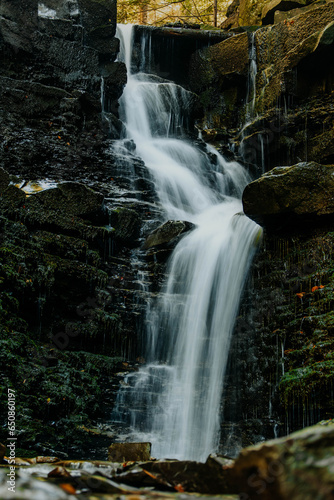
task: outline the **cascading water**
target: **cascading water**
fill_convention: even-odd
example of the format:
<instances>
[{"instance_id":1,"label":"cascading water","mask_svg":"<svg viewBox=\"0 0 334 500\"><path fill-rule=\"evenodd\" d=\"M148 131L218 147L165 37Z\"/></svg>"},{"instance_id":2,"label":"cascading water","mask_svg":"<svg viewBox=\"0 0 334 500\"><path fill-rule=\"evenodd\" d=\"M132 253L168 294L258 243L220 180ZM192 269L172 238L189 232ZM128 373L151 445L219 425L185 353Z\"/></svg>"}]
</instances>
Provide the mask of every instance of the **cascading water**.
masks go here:
<instances>
[{"instance_id":1,"label":"cascading water","mask_svg":"<svg viewBox=\"0 0 334 500\"><path fill-rule=\"evenodd\" d=\"M126 436L120 435L119 440L152 441L152 456L183 459L204 460L219 447L220 403L230 340L246 274L261 233L261 228L242 214L241 193L250 179L242 166L235 162L228 163L211 146L197 146L187 138L187 114L193 95L179 86L144 73L131 75L131 26L120 26L118 34L124 51L123 58L128 68L128 82L121 100L121 110L126 127L127 138L135 142L137 155L143 159L154 180L158 197L167 219L180 219L192 222L195 228L180 240L172 255L167 272L168 279L156 303L149 305L147 318L146 357L147 364L140 370L127 376L119 393L112 417L113 422L126 423L131 427Z\"/></svg>"}]
</instances>

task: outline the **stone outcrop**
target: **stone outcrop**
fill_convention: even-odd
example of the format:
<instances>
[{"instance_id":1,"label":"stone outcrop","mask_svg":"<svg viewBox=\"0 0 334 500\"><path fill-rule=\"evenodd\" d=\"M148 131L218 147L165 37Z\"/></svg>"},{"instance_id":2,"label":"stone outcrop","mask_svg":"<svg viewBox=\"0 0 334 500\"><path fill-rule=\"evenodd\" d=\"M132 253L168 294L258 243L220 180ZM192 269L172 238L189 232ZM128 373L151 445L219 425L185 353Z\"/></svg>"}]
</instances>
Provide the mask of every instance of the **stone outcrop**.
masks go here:
<instances>
[{"instance_id":1,"label":"stone outcrop","mask_svg":"<svg viewBox=\"0 0 334 500\"><path fill-rule=\"evenodd\" d=\"M152 232L147 237L144 244L144 248L147 249L154 247L168 244L173 242L181 234L188 231L192 227L192 223L181 221L167 221Z\"/></svg>"},{"instance_id":2,"label":"stone outcrop","mask_svg":"<svg viewBox=\"0 0 334 500\"><path fill-rule=\"evenodd\" d=\"M260 218L270 225L270 220L274 220L274 216L281 216L289 220L289 217L294 215L307 217L314 216L329 216L334 214L334 165L321 165L314 163L301 163L288 167L276 167L248 185L245 189L243 195L243 205L245 214L253 218Z\"/></svg>"}]
</instances>

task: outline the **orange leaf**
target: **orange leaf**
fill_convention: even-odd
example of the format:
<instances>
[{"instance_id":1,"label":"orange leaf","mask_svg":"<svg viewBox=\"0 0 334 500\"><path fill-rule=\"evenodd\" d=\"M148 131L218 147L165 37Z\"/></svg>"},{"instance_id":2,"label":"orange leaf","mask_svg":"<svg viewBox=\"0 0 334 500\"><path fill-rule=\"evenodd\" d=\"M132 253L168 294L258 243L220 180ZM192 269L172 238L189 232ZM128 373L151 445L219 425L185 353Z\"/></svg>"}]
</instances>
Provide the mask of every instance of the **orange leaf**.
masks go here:
<instances>
[{"instance_id":1,"label":"orange leaf","mask_svg":"<svg viewBox=\"0 0 334 500\"><path fill-rule=\"evenodd\" d=\"M70 494L75 494L76 492L76 490L71 484L65 483L59 485L64 491Z\"/></svg>"},{"instance_id":2,"label":"orange leaf","mask_svg":"<svg viewBox=\"0 0 334 500\"><path fill-rule=\"evenodd\" d=\"M324 288L324 285L320 285L319 288L322 289Z\"/></svg>"},{"instance_id":3,"label":"orange leaf","mask_svg":"<svg viewBox=\"0 0 334 500\"><path fill-rule=\"evenodd\" d=\"M182 485L180 484L176 484L178 485L174 486L175 490L182 493L185 491Z\"/></svg>"},{"instance_id":4,"label":"orange leaf","mask_svg":"<svg viewBox=\"0 0 334 500\"><path fill-rule=\"evenodd\" d=\"M319 287L320 286L315 286L313 287L312 287L311 291L313 292L317 290Z\"/></svg>"},{"instance_id":5,"label":"orange leaf","mask_svg":"<svg viewBox=\"0 0 334 500\"><path fill-rule=\"evenodd\" d=\"M58 135L58 137L57 135L58 139L61 139L61 136Z\"/></svg>"},{"instance_id":6,"label":"orange leaf","mask_svg":"<svg viewBox=\"0 0 334 500\"><path fill-rule=\"evenodd\" d=\"M305 294L307 292L302 292L300 293L296 293L296 296L300 298L302 298Z\"/></svg>"}]
</instances>

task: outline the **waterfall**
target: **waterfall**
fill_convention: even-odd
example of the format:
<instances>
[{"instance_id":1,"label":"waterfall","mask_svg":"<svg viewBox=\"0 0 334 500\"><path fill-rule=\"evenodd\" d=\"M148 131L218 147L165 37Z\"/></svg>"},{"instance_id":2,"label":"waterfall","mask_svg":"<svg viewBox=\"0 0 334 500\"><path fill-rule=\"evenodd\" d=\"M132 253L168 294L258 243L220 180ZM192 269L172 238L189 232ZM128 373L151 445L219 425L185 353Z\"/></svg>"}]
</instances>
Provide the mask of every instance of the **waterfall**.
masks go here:
<instances>
[{"instance_id":1,"label":"waterfall","mask_svg":"<svg viewBox=\"0 0 334 500\"><path fill-rule=\"evenodd\" d=\"M254 118L255 111L256 97L256 88L257 66L257 56L256 51L255 36L256 32L251 34L251 43L249 53L249 66L248 83L247 90L246 105L247 109L246 112L248 120L249 121Z\"/></svg>"},{"instance_id":2,"label":"waterfall","mask_svg":"<svg viewBox=\"0 0 334 500\"><path fill-rule=\"evenodd\" d=\"M156 302L148 306L145 366L138 371L127 375L120 390L112 416L114 423L127 423L130 427L118 440L152 441L152 456L204 461L210 453L217 451L219 446L220 404L230 341L246 274L261 234L261 228L242 213L241 193L250 179L243 167L235 162L228 162L209 145L200 147L190 140L187 131L187 118L193 95L174 83L143 73L133 74L128 69L128 82L121 100L121 114L126 126L127 137L135 142L137 155L141 157L152 176L158 197L166 219L185 220L193 223L196 227L181 239L173 251L167 270L168 278ZM122 58L131 69L131 27L119 25L118 32L124 52Z\"/></svg>"}]
</instances>

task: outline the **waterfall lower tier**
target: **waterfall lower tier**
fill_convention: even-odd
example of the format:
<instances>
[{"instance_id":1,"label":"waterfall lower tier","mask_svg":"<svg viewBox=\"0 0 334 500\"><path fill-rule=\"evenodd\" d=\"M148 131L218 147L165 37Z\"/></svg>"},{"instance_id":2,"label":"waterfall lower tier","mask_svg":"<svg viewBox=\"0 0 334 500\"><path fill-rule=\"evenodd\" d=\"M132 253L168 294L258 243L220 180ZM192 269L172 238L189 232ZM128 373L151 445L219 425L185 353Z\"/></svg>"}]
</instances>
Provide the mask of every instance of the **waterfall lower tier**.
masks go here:
<instances>
[{"instance_id":1,"label":"waterfall lower tier","mask_svg":"<svg viewBox=\"0 0 334 500\"><path fill-rule=\"evenodd\" d=\"M121 104L128 139L135 141L137 154L142 158L154 181L157 194L166 219L180 219L192 222L196 227L178 243L171 257L167 271L168 279L156 302L149 304L145 321L147 326L145 358L148 364L137 372L128 375L118 396L112 419L116 423L129 425L130 429L126 440L152 441L152 454L157 457L205 460L208 454L217 450L219 444L220 404L230 341L247 270L261 233L261 228L242 214L241 193L250 179L244 169L236 162L229 163L214 150L202 144L200 148L187 137L187 117L192 96L178 85L144 74L130 75ZM118 28L124 51L123 58L131 68L131 31L128 26Z\"/></svg>"}]
</instances>

